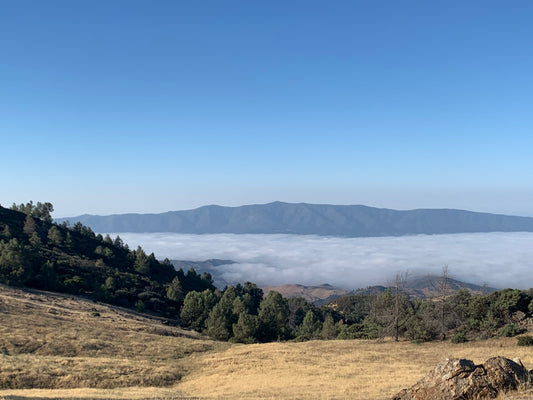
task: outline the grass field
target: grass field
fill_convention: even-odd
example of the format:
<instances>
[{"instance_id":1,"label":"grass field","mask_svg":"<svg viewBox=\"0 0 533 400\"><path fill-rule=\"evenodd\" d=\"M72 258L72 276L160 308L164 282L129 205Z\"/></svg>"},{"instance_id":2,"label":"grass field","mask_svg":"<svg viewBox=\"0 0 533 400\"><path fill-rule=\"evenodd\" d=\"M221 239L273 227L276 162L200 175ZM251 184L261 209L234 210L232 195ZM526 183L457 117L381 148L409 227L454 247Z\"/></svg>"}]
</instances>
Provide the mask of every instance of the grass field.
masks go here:
<instances>
[{"instance_id":1,"label":"grass field","mask_svg":"<svg viewBox=\"0 0 533 400\"><path fill-rule=\"evenodd\" d=\"M246 345L233 345L206 340L195 333L163 325L158 319L152 319L124 310L64 296L22 291L0 286L0 373L0 399L35 398L181 399L185 398L226 399L387 399L403 388L413 384L445 357L465 357L480 363L492 356L501 355L511 358L520 357L527 368L533 368L533 351L529 348L516 346L516 338L505 338L459 344L437 342L421 344L367 341L315 341L299 343L277 343ZM533 394L524 393L519 396L510 393L501 398L533 398Z\"/></svg>"}]
</instances>

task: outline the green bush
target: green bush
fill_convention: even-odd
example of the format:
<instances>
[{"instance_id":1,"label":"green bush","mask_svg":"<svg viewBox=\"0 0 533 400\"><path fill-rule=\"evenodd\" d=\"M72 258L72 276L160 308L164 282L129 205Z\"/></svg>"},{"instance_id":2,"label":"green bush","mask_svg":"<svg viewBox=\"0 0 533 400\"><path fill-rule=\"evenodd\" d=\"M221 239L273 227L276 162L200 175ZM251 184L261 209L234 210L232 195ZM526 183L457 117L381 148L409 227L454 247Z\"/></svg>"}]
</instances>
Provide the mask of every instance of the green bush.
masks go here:
<instances>
[{"instance_id":1,"label":"green bush","mask_svg":"<svg viewBox=\"0 0 533 400\"><path fill-rule=\"evenodd\" d=\"M141 300L139 299L135 304L136 311L141 313L146 311L146 307L145 303Z\"/></svg>"},{"instance_id":2,"label":"green bush","mask_svg":"<svg viewBox=\"0 0 533 400\"><path fill-rule=\"evenodd\" d=\"M529 336L521 336L523 337L519 337L518 340L517 345L520 346L533 346L533 337Z\"/></svg>"},{"instance_id":3,"label":"green bush","mask_svg":"<svg viewBox=\"0 0 533 400\"><path fill-rule=\"evenodd\" d=\"M461 331L454 334L451 339L452 343L464 343L468 341L466 334L462 331Z\"/></svg>"},{"instance_id":4,"label":"green bush","mask_svg":"<svg viewBox=\"0 0 533 400\"><path fill-rule=\"evenodd\" d=\"M506 324L505 326L500 329L499 334L500 336L509 337L513 337L521 333L522 333L522 329L516 325L514 324Z\"/></svg>"}]
</instances>

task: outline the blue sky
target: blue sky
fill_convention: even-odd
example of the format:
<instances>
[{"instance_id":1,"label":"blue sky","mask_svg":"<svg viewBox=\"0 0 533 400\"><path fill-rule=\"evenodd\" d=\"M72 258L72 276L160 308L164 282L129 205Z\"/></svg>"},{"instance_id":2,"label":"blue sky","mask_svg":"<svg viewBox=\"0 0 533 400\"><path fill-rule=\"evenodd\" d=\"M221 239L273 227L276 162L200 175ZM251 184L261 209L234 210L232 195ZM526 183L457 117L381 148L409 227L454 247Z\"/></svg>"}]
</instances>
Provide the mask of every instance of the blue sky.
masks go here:
<instances>
[{"instance_id":1,"label":"blue sky","mask_svg":"<svg viewBox=\"0 0 533 400\"><path fill-rule=\"evenodd\" d=\"M533 78L533 3L529 1L265 1L17 1L0 1L0 167L3 171L0 192L0 205L30 201L52 201L56 217L93 213L154 212L194 208L206 204L236 205L280 201L367 205L400 209L445 207L533 216Z\"/></svg>"}]
</instances>

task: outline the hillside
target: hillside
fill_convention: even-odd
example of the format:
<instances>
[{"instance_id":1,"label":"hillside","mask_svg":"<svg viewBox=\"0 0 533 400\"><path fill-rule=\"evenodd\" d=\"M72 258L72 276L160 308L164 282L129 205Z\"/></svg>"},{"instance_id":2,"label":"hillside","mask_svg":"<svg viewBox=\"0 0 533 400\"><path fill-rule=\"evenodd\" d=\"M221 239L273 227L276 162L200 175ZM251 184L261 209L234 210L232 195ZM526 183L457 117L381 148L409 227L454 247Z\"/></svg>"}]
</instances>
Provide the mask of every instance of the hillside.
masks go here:
<instances>
[{"instance_id":1,"label":"hillside","mask_svg":"<svg viewBox=\"0 0 533 400\"><path fill-rule=\"evenodd\" d=\"M54 224L46 211L42 216L40 206L29 204L18 207L26 212L0 207L0 283L86 296L95 300L151 312L173 318L177 318L183 300L187 293L194 290L215 289L209 274L199 275L192 271L176 270L168 259L161 262L153 254L146 254L141 247L131 251L118 235L114 240L108 236L96 235L91 229L79 223L72 226Z\"/></svg>"},{"instance_id":2,"label":"hillside","mask_svg":"<svg viewBox=\"0 0 533 400\"><path fill-rule=\"evenodd\" d=\"M425 276L414 277L406 282L406 291L412 296L420 298L425 298L438 297L440 288L439 288L441 277L429 275ZM459 290L465 290L474 295L479 295L491 293L497 291L498 289L486 286L478 285L461 281L448 277L447 280L447 290L450 294Z\"/></svg>"},{"instance_id":3,"label":"hillside","mask_svg":"<svg viewBox=\"0 0 533 400\"><path fill-rule=\"evenodd\" d=\"M239 234L309 234L354 237L411 235L422 234L448 234L453 233L533 231L533 218L529 217L510 216L449 209L422 209L403 211L375 208L359 205L323 205L302 203L296 204L275 202L262 205L249 205L237 207L225 207L212 205L186 211L174 211L158 214L123 214L106 216L86 215L58 219L58 223L69 219L72 223L78 221L98 232L170 232L196 234L232 233Z\"/></svg>"},{"instance_id":4,"label":"hillside","mask_svg":"<svg viewBox=\"0 0 533 400\"><path fill-rule=\"evenodd\" d=\"M0 284L0 310L2 322L0 326L0 389L37 388L71 388L82 387L109 388L131 386L167 386L176 384L187 371L187 364L182 361L191 354L226 348L223 344L207 340L196 333L170 326L162 319L136 313L127 309L87 300L76 296L33 290L14 288Z\"/></svg>"},{"instance_id":5,"label":"hillside","mask_svg":"<svg viewBox=\"0 0 533 400\"><path fill-rule=\"evenodd\" d=\"M533 364L533 354L529 347L516 347L516 338L502 338L459 344L440 342L414 344L407 341L395 343L389 341L353 340L291 342L245 345L224 343L207 340L196 333L165 325L161 319L146 316L121 308L85 300L78 297L33 290L24 290L0 285L0 399L54 399L160 399L177 400L186 398L219 399L297 399L380 400L389 399L402 388L412 385L438 363L450 356L468 358L480 362L491 356L502 355L511 358L519 357L529 369ZM523 388L522 393L506 393L505 399L531 399L531 392Z\"/></svg>"},{"instance_id":6,"label":"hillside","mask_svg":"<svg viewBox=\"0 0 533 400\"><path fill-rule=\"evenodd\" d=\"M347 295L352 292L346 290L334 287L328 284L325 284L317 286L308 286L297 284L285 284L287 285L262 287L266 295L269 291L277 291L284 297L289 298L300 297L317 305L321 305L336 298Z\"/></svg>"},{"instance_id":7,"label":"hillside","mask_svg":"<svg viewBox=\"0 0 533 400\"><path fill-rule=\"evenodd\" d=\"M342 289L326 284L315 286L308 286L297 284L286 284L284 285L263 287L265 294L273 290L281 293L284 297L289 298L301 297L317 305L323 305L330 302L334 304L336 299L346 296L370 296L379 294L384 292L388 287L379 285L361 288L351 291ZM430 298L440 296L438 285L441 278L438 276L423 276L408 279L404 289L411 296L418 298ZM449 294L462 289L466 290L472 294L486 294L496 291L497 289L459 281L448 277L447 288Z\"/></svg>"}]
</instances>

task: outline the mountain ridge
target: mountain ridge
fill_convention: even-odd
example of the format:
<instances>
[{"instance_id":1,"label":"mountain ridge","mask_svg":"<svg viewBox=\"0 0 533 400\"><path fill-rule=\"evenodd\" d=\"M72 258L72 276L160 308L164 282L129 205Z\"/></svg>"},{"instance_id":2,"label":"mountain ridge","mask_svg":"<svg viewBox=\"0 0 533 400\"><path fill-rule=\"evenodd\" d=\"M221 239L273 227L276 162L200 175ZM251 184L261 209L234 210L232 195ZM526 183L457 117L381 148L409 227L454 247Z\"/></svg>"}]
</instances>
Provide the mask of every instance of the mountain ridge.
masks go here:
<instances>
[{"instance_id":1,"label":"mountain ridge","mask_svg":"<svg viewBox=\"0 0 533 400\"><path fill-rule=\"evenodd\" d=\"M274 290L280 293L286 298L297 297L301 297L317 305L323 305L334 301L339 298L353 296L363 296L376 295L382 293L388 289L395 290L391 285L375 285L362 288L356 288L351 290L343 289L328 284L314 285L288 284L273 286L263 286L265 294ZM426 275L424 276L417 276L407 280L404 290L406 293L415 298L433 298L442 295L439 291L442 277L435 275ZM499 289L467 282L448 277L447 280L447 290L449 294L461 290L466 290L470 293L480 295L494 292Z\"/></svg>"},{"instance_id":2,"label":"mountain ridge","mask_svg":"<svg viewBox=\"0 0 533 400\"><path fill-rule=\"evenodd\" d=\"M209 205L189 210L141 214L134 213L109 215L105 216L84 214L76 217L60 218L55 221L80 222L98 232L131 232L142 233L169 232L191 234L214 234L221 233L244 234L293 234L353 237L400 236L404 235L491 232L515 232L522 231L533 232L533 217L505 215L454 209L430 209L398 210L360 205L341 205L298 203L286 203L277 201L265 204L256 204L231 207Z\"/></svg>"}]
</instances>

